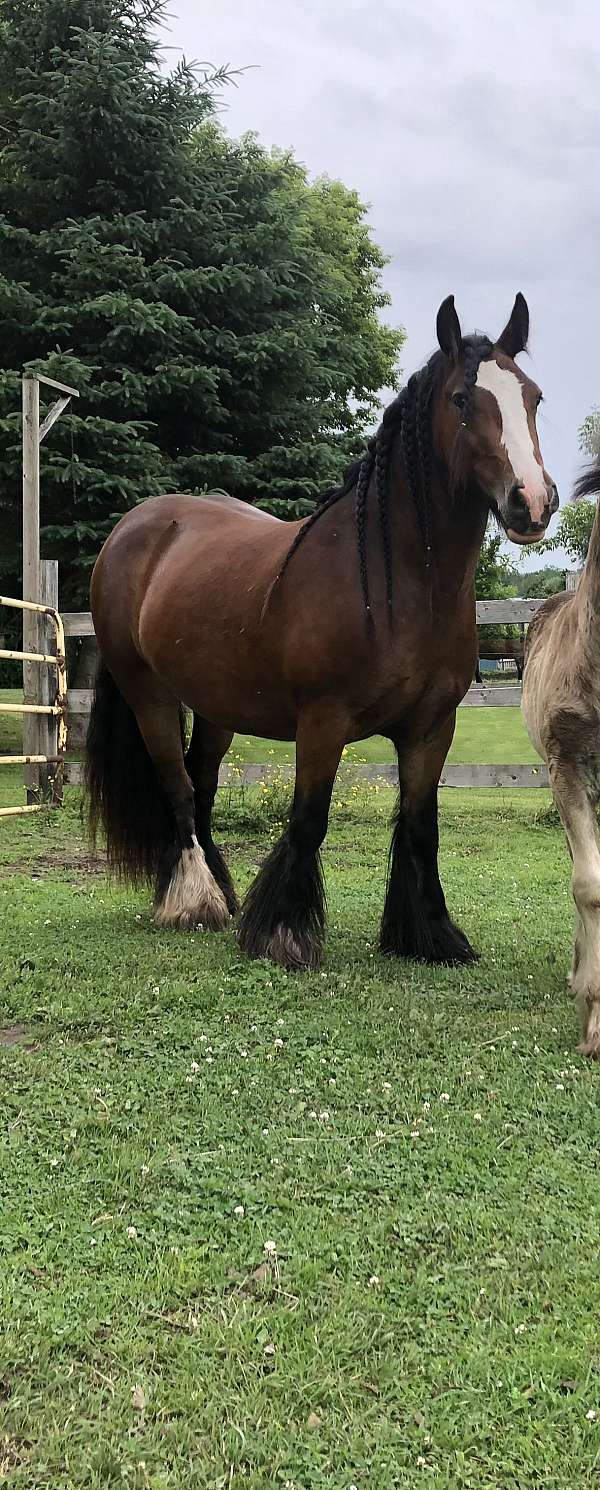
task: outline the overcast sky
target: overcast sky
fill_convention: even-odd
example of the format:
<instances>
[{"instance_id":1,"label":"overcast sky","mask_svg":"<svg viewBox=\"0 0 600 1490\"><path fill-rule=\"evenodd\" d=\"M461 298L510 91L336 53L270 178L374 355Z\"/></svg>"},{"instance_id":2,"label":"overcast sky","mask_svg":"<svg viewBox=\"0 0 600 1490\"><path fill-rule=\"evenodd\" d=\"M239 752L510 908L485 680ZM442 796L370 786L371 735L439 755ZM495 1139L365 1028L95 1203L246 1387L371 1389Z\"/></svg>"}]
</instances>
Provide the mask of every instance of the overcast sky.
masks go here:
<instances>
[{"instance_id":1,"label":"overcast sky","mask_svg":"<svg viewBox=\"0 0 600 1490\"><path fill-rule=\"evenodd\" d=\"M171 0L170 43L196 61L249 69L224 96L223 124L234 136L254 129L266 145L290 146L312 175L327 173L356 188L368 205L374 236L391 259L384 278L392 299L388 318L407 330L402 364L407 376L435 346L435 315L441 298L453 292L463 329L499 334L519 288L527 297L531 312L530 368L546 395L538 425L543 456L565 502L581 462L577 429L600 397L600 9L598 0L434 0L294 0ZM527 567L538 566L533 549Z\"/></svg>"}]
</instances>

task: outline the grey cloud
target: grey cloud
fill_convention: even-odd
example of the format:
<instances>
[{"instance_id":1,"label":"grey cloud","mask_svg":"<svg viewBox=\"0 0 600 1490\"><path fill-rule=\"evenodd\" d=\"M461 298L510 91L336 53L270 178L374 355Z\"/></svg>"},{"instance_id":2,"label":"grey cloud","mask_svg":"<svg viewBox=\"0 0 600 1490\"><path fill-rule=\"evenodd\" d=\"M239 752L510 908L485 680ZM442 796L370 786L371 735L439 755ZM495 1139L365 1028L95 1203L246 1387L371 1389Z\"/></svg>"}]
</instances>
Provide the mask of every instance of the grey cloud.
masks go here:
<instances>
[{"instance_id":1,"label":"grey cloud","mask_svg":"<svg viewBox=\"0 0 600 1490\"><path fill-rule=\"evenodd\" d=\"M254 128L266 144L290 145L312 174L340 176L367 200L375 237L392 259L384 277L392 298L389 319L406 326L405 368L408 373L431 350L438 300L454 290L465 328L498 331L519 287L529 297L532 315L533 372L546 391L543 453L565 496L580 465L577 430L588 411L600 398L600 300L598 281L600 236L599 149L600 43L596 0L572 0L564 7L555 0L473 0L467 5L445 0L379 0L376 7L364 0L202 0L172 0L171 43L191 56L207 56L235 67L259 64L225 94L223 122L234 135Z\"/></svg>"}]
</instances>

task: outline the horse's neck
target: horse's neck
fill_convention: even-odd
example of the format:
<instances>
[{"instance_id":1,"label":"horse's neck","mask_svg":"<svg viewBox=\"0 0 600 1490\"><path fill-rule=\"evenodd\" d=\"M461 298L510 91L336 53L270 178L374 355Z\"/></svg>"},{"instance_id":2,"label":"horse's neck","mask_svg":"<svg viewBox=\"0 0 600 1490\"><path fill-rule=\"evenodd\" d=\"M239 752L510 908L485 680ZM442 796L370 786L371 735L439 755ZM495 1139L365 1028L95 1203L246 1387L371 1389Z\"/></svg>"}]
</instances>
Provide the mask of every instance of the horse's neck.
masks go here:
<instances>
[{"instance_id":1,"label":"horse's neck","mask_svg":"<svg viewBox=\"0 0 600 1490\"><path fill-rule=\"evenodd\" d=\"M448 477L437 467L432 473L430 496L431 549L430 562L431 585L436 610L453 609L458 597L472 590L487 522L486 511L475 502L450 495ZM400 572L407 559L407 536L410 529L410 562L425 568L424 540L418 524L412 494L407 490L403 468L399 465L394 474L402 488L401 499L394 504L398 519L394 525L394 559L398 561L396 572Z\"/></svg>"}]
</instances>

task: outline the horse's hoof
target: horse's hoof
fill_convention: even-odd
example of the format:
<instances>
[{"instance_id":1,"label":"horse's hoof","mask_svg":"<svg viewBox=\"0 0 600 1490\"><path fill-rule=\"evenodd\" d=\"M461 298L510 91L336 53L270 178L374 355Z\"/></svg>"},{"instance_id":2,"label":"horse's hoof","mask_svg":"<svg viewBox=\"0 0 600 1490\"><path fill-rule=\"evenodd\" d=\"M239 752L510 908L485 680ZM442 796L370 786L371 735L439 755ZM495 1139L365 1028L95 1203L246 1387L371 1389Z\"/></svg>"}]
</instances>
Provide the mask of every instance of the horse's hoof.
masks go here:
<instances>
[{"instance_id":1,"label":"horse's hoof","mask_svg":"<svg viewBox=\"0 0 600 1490\"><path fill-rule=\"evenodd\" d=\"M273 932L260 936L248 935L243 925L240 929L239 942L243 951L253 959L264 958L269 960L291 972L314 971L319 967L321 958L321 946L308 933L297 933L280 923Z\"/></svg>"},{"instance_id":2,"label":"horse's hoof","mask_svg":"<svg viewBox=\"0 0 600 1490\"><path fill-rule=\"evenodd\" d=\"M395 928L384 923L380 940L380 950L383 955L404 957L434 965L467 965L479 960L480 954L473 948L464 934L449 919L442 923L427 922L413 928L403 928L400 936Z\"/></svg>"},{"instance_id":3,"label":"horse's hoof","mask_svg":"<svg viewBox=\"0 0 600 1490\"><path fill-rule=\"evenodd\" d=\"M223 893L207 866L205 854L195 839L189 848L183 849L174 865L166 886L157 890L154 908L155 921L160 927L191 931L202 928L217 931L225 929L230 920L230 913Z\"/></svg>"},{"instance_id":4,"label":"horse's hoof","mask_svg":"<svg viewBox=\"0 0 600 1490\"><path fill-rule=\"evenodd\" d=\"M290 971L314 970L319 967L321 956L321 948L306 934L296 934L280 923L270 938L267 947L267 956L273 961Z\"/></svg>"},{"instance_id":5,"label":"horse's hoof","mask_svg":"<svg viewBox=\"0 0 600 1490\"><path fill-rule=\"evenodd\" d=\"M578 1047L578 1050L581 1055L592 1060L600 1060L600 1033L596 1033L589 1038L585 1038Z\"/></svg>"},{"instance_id":6,"label":"horse's hoof","mask_svg":"<svg viewBox=\"0 0 600 1490\"><path fill-rule=\"evenodd\" d=\"M172 929L186 932L202 930L211 931L221 931L229 927L232 917L224 901L222 905L217 901L213 901L201 907L196 906L192 908L183 909L174 914L161 905L156 907L154 913L155 923L162 929Z\"/></svg>"}]
</instances>

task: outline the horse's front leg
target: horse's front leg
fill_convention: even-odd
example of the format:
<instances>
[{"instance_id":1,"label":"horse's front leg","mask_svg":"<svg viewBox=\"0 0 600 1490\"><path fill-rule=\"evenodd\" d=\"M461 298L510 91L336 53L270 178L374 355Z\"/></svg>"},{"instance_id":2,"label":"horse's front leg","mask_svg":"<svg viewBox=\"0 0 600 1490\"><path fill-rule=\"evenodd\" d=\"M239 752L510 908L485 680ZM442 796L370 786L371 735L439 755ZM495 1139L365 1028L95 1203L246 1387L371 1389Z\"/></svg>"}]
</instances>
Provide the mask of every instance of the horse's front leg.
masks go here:
<instances>
[{"instance_id":1,"label":"horse's front leg","mask_svg":"<svg viewBox=\"0 0 600 1490\"><path fill-rule=\"evenodd\" d=\"M290 970L315 969L320 963L325 927L325 896L319 850L327 831L329 809L334 780L346 737L345 725L340 719L313 709L304 711L299 720L296 744L296 778L293 802L287 829L264 863L245 900L241 915L239 938L243 950L252 958L267 957Z\"/></svg>"},{"instance_id":2,"label":"horse's front leg","mask_svg":"<svg viewBox=\"0 0 600 1490\"><path fill-rule=\"evenodd\" d=\"M386 898L381 928L380 947L388 955L405 956L433 963L469 963L477 956L466 937L450 919L438 870L438 809L437 794L439 779L454 733L455 717L454 712L432 739L409 748L397 740L400 793L391 846Z\"/></svg>"}]
</instances>

